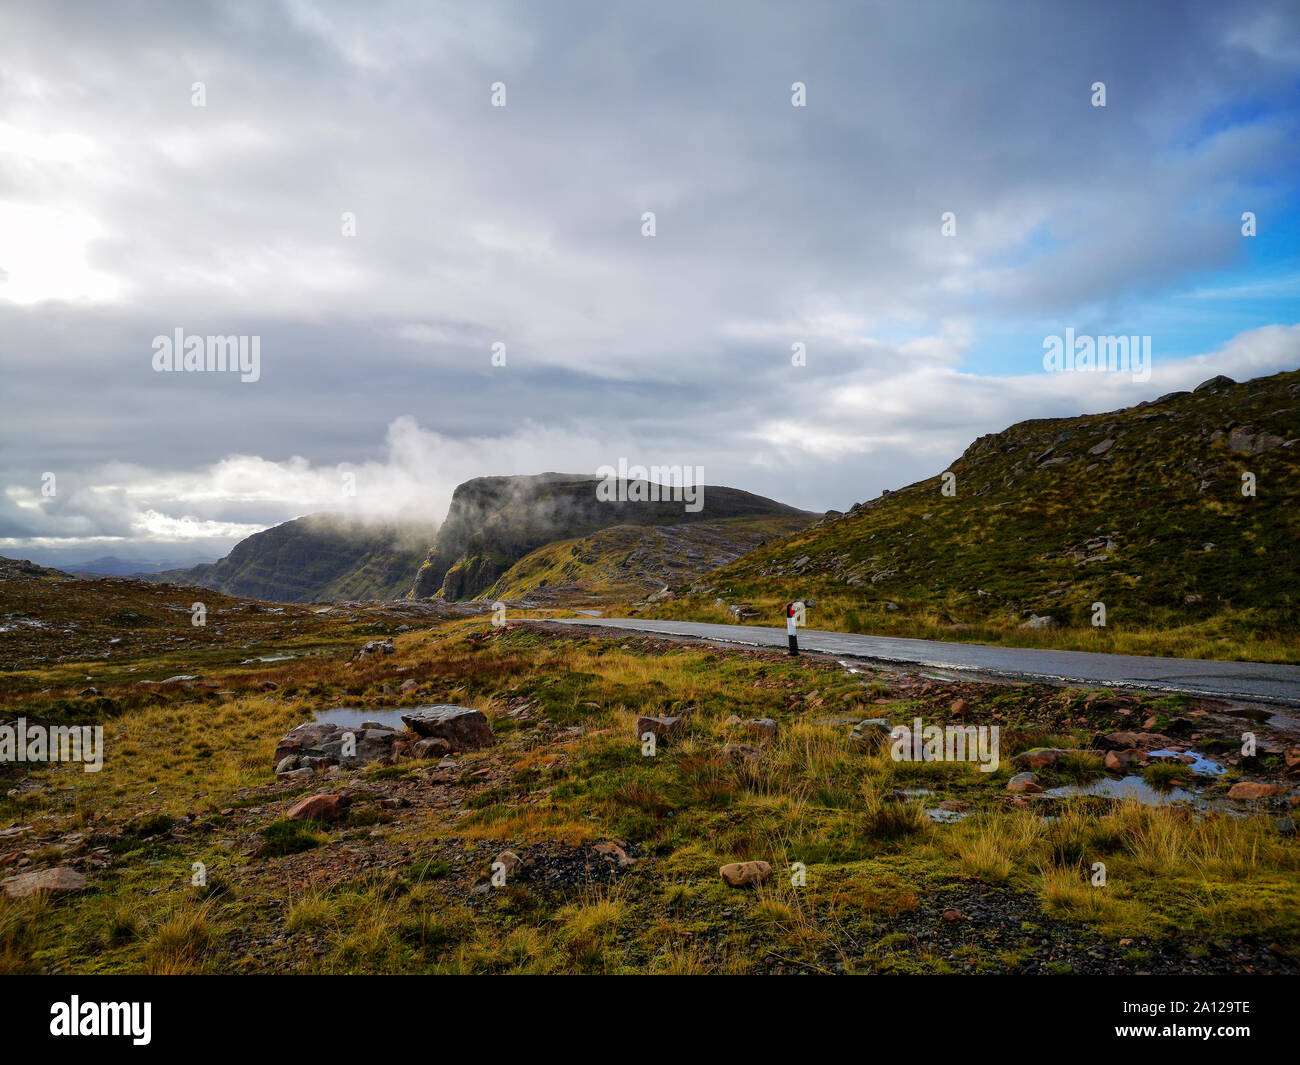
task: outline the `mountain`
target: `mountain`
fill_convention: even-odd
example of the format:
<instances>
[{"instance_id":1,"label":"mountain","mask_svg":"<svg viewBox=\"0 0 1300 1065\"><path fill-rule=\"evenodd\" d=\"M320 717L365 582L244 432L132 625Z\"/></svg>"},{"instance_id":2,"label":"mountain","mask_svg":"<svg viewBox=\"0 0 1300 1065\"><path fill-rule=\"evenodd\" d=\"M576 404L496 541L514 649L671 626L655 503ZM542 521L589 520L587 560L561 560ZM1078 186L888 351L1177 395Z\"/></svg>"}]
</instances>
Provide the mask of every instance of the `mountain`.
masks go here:
<instances>
[{"instance_id":1,"label":"mountain","mask_svg":"<svg viewBox=\"0 0 1300 1065\"><path fill-rule=\"evenodd\" d=\"M105 556L98 558L66 566L65 570L79 577L116 576L132 576L142 574L150 574L192 567L211 563L205 559L162 561L152 561L140 559L125 559L114 556Z\"/></svg>"},{"instance_id":2,"label":"mountain","mask_svg":"<svg viewBox=\"0 0 1300 1065\"><path fill-rule=\"evenodd\" d=\"M709 575L709 594L696 596L699 614L722 596L774 604L797 596L819 599L809 625L898 632L908 616L952 628L992 624L1039 628L1073 626L1089 631L1097 602L1105 605L1107 625L1161 629L1202 624L1221 643L1244 634L1295 634L1300 600L1300 371L1239 383L1218 376L1195 389L1111 413L1026 421L975 441L945 472L826 518L817 525L755 551ZM689 617L689 604L680 601L662 610ZM952 474L953 495L944 495L945 473Z\"/></svg>"},{"instance_id":3,"label":"mountain","mask_svg":"<svg viewBox=\"0 0 1300 1065\"><path fill-rule=\"evenodd\" d=\"M598 499L599 477L546 472L542 475L475 478L456 487L447 518L417 575L412 593L419 599L438 595L451 601L479 597L495 584L514 564L534 550L556 541L585 536L604 528L621 525L648 526L673 525L738 518L789 518L804 515L801 511L750 493L718 486L703 486L703 507L693 513L681 499L637 500L647 489L646 481L614 481L616 499Z\"/></svg>"},{"instance_id":4,"label":"mountain","mask_svg":"<svg viewBox=\"0 0 1300 1065\"><path fill-rule=\"evenodd\" d=\"M142 575L150 580L197 585L241 597L289 603L324 601L400 598L409 591L413 577L436 534L436 526L419 523L377 524L325 514L315 514L289 521L243 539L223 560L190 568Z\"/></svg>"}]
</instances>

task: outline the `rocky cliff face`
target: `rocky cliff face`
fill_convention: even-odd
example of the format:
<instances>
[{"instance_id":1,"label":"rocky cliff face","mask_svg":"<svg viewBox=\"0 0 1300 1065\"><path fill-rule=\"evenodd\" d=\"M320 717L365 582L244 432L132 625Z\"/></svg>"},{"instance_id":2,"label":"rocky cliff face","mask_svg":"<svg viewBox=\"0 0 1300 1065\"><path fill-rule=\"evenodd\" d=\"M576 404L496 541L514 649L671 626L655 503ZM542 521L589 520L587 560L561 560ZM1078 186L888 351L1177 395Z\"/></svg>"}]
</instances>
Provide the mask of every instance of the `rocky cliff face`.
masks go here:
<instances>
[{"instance_id":1,"label":"rocky cliff face","mask_svg":"<svg viewBox=\"0 0 1300 1065\"><path fill-rule=\"evenodd\" d=\"M412 573L419 565L436 534L435 526L417 523L378 525L319 513L290 521L249 537L237 544L228 556L216 563L150 575L148 579L196 585L243 597L289 603L402 597L409 589Z\"/></svg>"},{"instance_id":2,"label":"rocky cliff face","mask_svg":"<svg viewBox=\"0 0 1300 1065\"><path fill-rule=\"evenodd\" d=\"M689 513L681 500L633 501L604 501L597 497L597 477L549 473L533 476L475 478L457 487L447 517L415 580L413 593L418 599L438 595L449 600L472 598L486 591L519 560L536 549L554 541L582 536L616 525L653 526L746 517L799 516L802 512L756 495L725 487L704 486L702 510Z\"/></svg>"}]
</instances>

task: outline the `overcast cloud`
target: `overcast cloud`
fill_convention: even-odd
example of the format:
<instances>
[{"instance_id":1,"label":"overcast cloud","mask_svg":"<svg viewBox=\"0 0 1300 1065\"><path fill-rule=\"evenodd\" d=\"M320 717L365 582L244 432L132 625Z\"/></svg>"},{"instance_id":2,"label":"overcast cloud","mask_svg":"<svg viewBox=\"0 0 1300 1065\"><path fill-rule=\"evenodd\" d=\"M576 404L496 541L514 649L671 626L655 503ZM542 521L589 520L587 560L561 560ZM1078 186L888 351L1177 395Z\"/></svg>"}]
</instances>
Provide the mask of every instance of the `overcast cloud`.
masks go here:
<instances>
[{"instance_id":1,"label":"overcast cloud","mask_svg":"<svg viewBox=\"0 0 1300 1065\"><path fill-rule=\"evenodd\" d=\"M12 3L0 15L0 554L52 561L98 556L217 557L246 534L303 513L330 508L440 520L456 482L483 474L594 470L607 462L702 464L707 478L816 510L840 508L941 470L976 437L1024 419L1123 407L1223 372L1240 379L1300 367L1300 102L1300 20L1292 3L767 3L292 3ZM1152 336L1152 375L1044 373L1042 339L1065 332ZM153 372L152 339L186 333L260 336L261 377ZM1255 212L1260 235L1242 237L1242 212ZM793 82L806 83L807 107L790 106ZM1106 82L1107 107L1091 106L1093 82ZM944 211L956 213L956 236L940 235ZM791 365L791 344L806 344L807 365ZM656 236L641 235L644 211L656 213ZM506 107L491 106L494 82L506 85ZM506 366L490 363L496 341L506 344ZM56 495L42 496L43 474L56 474Z\"/></svg>"}]
</instances>

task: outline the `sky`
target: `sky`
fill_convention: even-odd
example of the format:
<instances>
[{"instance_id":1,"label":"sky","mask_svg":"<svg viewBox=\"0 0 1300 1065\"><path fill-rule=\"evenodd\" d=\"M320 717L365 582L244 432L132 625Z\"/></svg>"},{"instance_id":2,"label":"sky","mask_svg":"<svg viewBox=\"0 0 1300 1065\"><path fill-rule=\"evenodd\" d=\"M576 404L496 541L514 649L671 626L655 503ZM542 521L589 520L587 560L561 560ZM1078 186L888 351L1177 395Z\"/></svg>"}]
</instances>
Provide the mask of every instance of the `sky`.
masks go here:
<instances>
[{"instance_id":1,"label":"sky","mask_svg":"<svg viewBox=\"0 0 1300 1065\"><path fill-rule=\"evenodd\" d=\"M215 559L256 530L315 510L438 522L457 483L478 475L594 471L617 463L703 467L704 478L813 510L840 509L942 471L976 438L1023 420L1123 408L1222 373L1241 380L1300 367L1300 14L1294 3L782 2L329 3L304 1L171 4L49 1L0 5L0 554L56 565L105 555L160 560ZM1144 370L1048 372L1044 344L1070 335L1150 337ZM257 373L156 369L159 342L181 337L246 337Z\"/></svg>"}]
</instances>

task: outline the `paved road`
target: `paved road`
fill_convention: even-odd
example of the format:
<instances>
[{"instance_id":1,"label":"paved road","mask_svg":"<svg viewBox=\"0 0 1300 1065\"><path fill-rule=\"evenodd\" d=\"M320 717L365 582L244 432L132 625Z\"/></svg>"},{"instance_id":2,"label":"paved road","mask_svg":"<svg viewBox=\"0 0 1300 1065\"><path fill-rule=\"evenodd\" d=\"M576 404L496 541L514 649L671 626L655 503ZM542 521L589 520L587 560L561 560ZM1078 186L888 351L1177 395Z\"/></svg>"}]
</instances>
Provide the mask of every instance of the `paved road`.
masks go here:
<instances>
[{"instance_id":1,"label":"paved road","mask_svg":"<svg viewBox=\"0 0 1300 1065\"><path fill-rule=\"evenodd\" d=\"M971 644L873 636L803 629L799 635L800 649L870 660L969 671L998 677L1201 695L1300 707L1300 666L1122 655ZM557 619L549 623L606 627L762 647L787 647L785 628L702 623L684 621L607 618Z\"/></svg>"}]
</instances>

